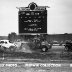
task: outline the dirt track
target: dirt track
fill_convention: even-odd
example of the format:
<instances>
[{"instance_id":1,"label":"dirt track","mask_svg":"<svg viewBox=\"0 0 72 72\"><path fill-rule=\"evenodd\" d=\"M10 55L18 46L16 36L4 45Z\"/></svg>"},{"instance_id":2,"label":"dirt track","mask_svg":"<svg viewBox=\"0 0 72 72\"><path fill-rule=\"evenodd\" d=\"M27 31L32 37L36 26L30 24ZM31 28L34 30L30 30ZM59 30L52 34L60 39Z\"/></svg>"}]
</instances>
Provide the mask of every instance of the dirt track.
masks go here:
<instances>
[{"instance_id":1,"label":"dirt track","mask_svg":"<svg viewBox=\"0 0 72 72\"><path fill-rule=\"evenodd\" d=\"M0 56L0 62L3 64L11 64L11 63L19 65L20 63L20 66L14 67L1 67L3 68L0 67L1 68L0 71L1 72L72 72L72 67L70 67L70 63L72 63L72 52L68 52L64 51L64 47L62 46L53 46L52 49L45 53L36 53L38 52L34 53L10 53L12 54L8 53L1 53ZM50 63L59 64L57 63L61 64L61 67L41 67L43 68L37 67L25 67L24 64L27 63L42 63L47 64L48 62L48 64Z\"/></svg>"},{"instance_id":2,"label":"dirt track","mask_svg":"<svg viewBox=\"0 0 72 72\"><path fill-rule=\"evenodd\" d=\"M64 50L64 46L53 46L52 49L51 48L48 52L44 53L40 52L29 53L21 52L7 53L1 53L0 56L0 60L1 58L8 59L39 59L45 61L54 60L58 60L56 61L61 60L59 61L64 60L68 60L68 62L71 62L72 58L72 52L68 52Z\"/></svg>"}]
</instances>

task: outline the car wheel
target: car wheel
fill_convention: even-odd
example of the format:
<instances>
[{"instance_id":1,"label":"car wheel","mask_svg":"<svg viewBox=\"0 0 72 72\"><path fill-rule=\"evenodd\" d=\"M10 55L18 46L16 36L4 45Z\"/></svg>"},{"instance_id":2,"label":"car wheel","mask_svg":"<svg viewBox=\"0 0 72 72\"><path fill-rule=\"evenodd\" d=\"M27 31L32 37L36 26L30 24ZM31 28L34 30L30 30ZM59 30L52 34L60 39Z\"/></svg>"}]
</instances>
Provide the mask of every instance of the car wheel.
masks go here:
<instances>
[{"instance_id":1,"label":"car wheel","mask_svg":"<svg viewBox=\"0 0 72 72\"><path fill-rule=\"evenodd\" d=\"M66 45L65 50L68 51L68 47Z\"/></svg>"},{"instance_id":2,"label":"car wheel","mask_svg":"<svg viewBox=\"0 0 72 72\"><path fill-rule=\"evenodd\" d=\"M43 52L47 52L48 50L47 46L41 46L42 53Z\"/></svg>"},{"instance_id":3,"label":"car wheel","mask_svg":"<svg viewBox=\"0 0 72 72\"><path fill-rule=\"evenodd\" d=\"M15 47L14 46L10 46L10 48L9 46L10 52L14 52L15 51Z\"/></svg>"}]
</instances>

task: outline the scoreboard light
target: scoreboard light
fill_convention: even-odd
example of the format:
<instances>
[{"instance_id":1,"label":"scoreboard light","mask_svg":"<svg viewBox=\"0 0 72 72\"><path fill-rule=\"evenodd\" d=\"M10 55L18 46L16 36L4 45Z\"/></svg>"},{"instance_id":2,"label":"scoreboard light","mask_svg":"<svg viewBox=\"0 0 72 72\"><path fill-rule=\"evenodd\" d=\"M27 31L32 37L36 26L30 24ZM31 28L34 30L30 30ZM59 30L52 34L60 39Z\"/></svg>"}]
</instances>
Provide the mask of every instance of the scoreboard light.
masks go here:
<instances>
[{"instance_id":1,"label":"scoreboard light","mask_svg":"<svg viewBox=\"0 0 72 72\"><path fill-rule=\"evenodd\" d=\"M28 7L32 10L33 10L38 6L33 2L31 3L30 3Z\"/></svg>"}]
</instances>

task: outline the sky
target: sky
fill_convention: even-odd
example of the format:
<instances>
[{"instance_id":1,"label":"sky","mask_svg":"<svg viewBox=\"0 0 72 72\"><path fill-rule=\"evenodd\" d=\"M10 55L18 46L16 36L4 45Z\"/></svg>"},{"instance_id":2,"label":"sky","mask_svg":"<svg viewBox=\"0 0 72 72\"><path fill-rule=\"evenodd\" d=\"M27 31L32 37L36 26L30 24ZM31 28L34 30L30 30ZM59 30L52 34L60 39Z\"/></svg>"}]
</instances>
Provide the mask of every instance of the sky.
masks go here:
<instances>
[{"instance_id":1,"label":"sky","mask_svg":"<svg viewBox=\"0 0 72 72\"><path fill-rule=\"evenodd\" d=\"M5 36L12 32L14 32L18 34L18 12L19 10L15 7L27 7L29 3L34 2L39 6L50 6L50 8L47 8L48 12L47 17L47 33L50 34L59 34L68 33L72 33L72 0L0 0L0 36Z\"/></svg>"}]
</instances>

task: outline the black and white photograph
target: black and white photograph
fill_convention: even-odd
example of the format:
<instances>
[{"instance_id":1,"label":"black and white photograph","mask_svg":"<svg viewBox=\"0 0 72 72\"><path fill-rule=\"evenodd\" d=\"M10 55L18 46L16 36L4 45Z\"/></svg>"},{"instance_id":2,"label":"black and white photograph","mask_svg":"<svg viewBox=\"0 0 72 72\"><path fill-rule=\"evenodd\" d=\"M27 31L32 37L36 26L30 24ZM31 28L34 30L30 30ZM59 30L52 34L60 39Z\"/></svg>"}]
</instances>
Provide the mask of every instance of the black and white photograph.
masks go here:
<instances>
[{"instance_id":1,"label":"black and white photograph","mask_svg":"<svg viewBox=\"0 0 72 72\"><path fill-rule=\"evenodd\" d=\"M72 1L70 0L0 0L0 72L72 72Z\"/></svg>"}]
</instances>

